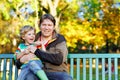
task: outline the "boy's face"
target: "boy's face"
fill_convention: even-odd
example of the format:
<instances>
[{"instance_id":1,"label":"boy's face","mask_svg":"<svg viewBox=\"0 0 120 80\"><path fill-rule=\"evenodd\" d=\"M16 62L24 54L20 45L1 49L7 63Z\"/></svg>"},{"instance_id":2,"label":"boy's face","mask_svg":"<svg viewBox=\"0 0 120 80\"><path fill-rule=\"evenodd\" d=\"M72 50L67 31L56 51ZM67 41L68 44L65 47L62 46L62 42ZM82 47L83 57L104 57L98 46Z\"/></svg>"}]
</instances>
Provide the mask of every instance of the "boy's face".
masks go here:
<instances>
[{"instance_id":1,"label":"boy's face","mask_svg":"<svg viewBox=\"0 0 120 80\"><path fill-rule=\"evenodd\" d=\"M31 30L27 32L22 38L24 41L25 39L25 44L29 45L30 44L34 42L35 38L35 34L34 30Z\"/></svg>"}]
</instances>

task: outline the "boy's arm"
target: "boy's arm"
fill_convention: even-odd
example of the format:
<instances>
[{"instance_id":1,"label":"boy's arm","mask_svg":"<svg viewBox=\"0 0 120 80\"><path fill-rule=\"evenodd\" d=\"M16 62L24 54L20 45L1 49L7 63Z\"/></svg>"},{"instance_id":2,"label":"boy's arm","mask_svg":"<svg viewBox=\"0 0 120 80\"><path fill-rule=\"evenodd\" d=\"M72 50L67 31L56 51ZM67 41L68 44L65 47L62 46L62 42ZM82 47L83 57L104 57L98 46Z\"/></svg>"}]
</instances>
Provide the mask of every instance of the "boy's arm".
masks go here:
<instances>
[{"instance_id":1,"label":"boy's arm","mask_svg":"<svg viewBox=\"0 0 120 80\"><path fill-rule=\"evenodd\" d=\"M20 53L16 53L16 58L17 60L21 58L22 57L24 57L22 56L26 54L23 52Z\"/></svg>"},{"instance_id":2,"label":"boy's arm","mask_svg":"<svg viewBox=\"0 0 120 80\"><path fill-rule=\"evenodd\" d=\"M29 53L29 52L26 48L24 51L20 52L21 51L16 52L16 58L17 60L20 59L25 55Z\"/></svg>"}]
</instances>

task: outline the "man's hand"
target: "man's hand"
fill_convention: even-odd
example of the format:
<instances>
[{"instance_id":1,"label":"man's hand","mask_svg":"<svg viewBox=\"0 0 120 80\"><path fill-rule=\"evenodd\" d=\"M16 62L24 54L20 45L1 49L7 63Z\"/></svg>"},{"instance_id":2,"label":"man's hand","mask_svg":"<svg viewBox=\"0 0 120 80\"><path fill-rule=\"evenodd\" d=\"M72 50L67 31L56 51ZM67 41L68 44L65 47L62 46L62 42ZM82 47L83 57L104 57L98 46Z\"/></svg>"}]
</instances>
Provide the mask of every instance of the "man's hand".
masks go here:
<instances>
[{"instance_id":1,"label":"man's hand","mask_svg":"<svg viewBox=\"0 0 120 80\"><path fill-rule=\"evenodd\" d=\"M36 47L37 46L42 45L42 42L41 41L37 41L33 43Z\"/></svg>"},{"instance_id":2,"label":"man's hand","mask_svg":"<svg viewBox=\"0 0 120 80\"><path fill-rule=\"evenodd\" d=\"M33 59L35 56L36 55L30 53L27 55L23 55L25 56L21 57L20 62L23 63L24 63Z\"/></svg>"}]
</instances>

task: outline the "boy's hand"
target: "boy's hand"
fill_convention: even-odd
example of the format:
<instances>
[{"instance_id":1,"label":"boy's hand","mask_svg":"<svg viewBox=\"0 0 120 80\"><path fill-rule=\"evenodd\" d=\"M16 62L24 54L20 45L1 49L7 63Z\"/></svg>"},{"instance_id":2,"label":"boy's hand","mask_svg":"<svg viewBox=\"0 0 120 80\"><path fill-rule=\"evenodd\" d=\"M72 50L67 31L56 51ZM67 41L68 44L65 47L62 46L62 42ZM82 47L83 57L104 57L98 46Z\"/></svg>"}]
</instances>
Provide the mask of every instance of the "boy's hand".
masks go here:
<instances>
[{"instance_id":1,"label":"boy's hand","mask_svg":"<svg viewBox=\"0 0 120 80\"><path fill-rule=\"evenodd\" d=\"M25 49L22 53L27 54L31 52L27 49Z\"/></svg>"},{"instance_id":2,"label":"boy's hand","mask_svg":"<svg viewBox=\"0 0 120 80\"><path fill-rule=\"evenodd\" d=\"M36 50L38 48L32 45L30 45L30 47L29 45L27 49L32 53L34 53Z\"/></svg>"}]
</instances>

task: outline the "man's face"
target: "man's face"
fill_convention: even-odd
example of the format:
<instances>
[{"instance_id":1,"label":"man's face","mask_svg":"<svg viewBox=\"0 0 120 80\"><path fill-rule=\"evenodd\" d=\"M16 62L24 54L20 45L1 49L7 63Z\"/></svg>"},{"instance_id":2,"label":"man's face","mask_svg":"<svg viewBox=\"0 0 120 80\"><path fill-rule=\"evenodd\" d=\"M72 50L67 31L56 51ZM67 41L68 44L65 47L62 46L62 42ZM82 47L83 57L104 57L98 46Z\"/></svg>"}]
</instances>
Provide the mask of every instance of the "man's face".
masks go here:
<instances>
[{"instance_id":1,"label":"man's face","mask_svg":"<svg viewBox=\"0 0 120 80\"><path fill-rule=\"evenodd\" d=\"M52 21L48 19L46 19L41 23L40 27L41 33L42 31L42 36L47 37L53 36L52 35L52 34L54 30L54 25Z\"/></svg>"}]
</instances>

